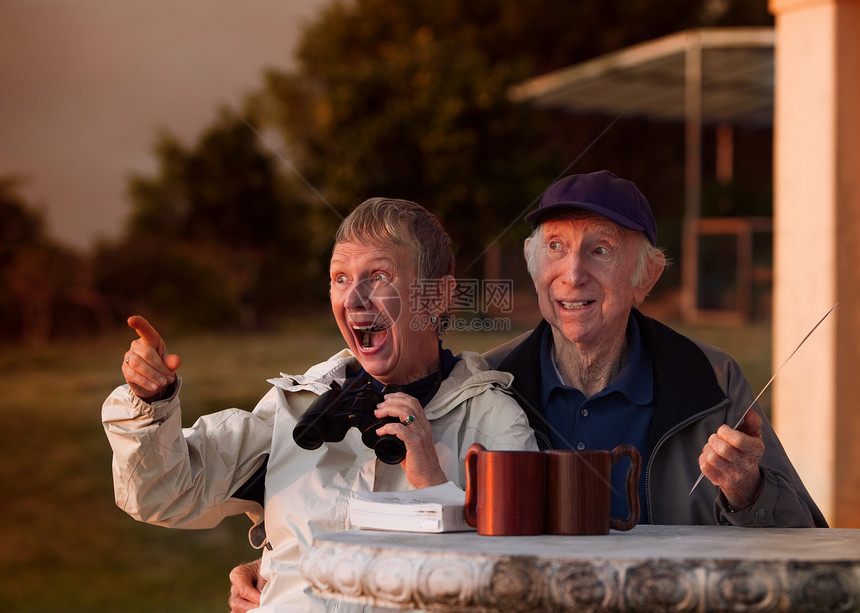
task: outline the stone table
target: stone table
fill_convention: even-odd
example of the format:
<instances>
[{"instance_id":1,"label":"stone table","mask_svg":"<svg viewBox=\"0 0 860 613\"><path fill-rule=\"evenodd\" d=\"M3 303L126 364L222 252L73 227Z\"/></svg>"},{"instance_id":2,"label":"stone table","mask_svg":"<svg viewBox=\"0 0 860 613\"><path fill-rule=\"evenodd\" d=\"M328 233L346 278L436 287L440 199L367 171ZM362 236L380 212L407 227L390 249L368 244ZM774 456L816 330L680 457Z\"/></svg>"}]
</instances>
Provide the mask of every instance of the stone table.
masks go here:
<instances>
[{"instance_id":1,"label":"stone table","mask_svg":"<svg viewBox=\"0 0 860 613\"><path fill-rule=\"evenodd\" d=\"M628 532L614 532L604 536L571 536L491 537L468 533L423 534L353 530L319 537L301 558L301 571L319 597L399 609L421 609L431 611L589 611L765 612L780 611L837 612L860 611L860 529L759 529L705 526L638 526Z\"/></svg>"}]
</instances>

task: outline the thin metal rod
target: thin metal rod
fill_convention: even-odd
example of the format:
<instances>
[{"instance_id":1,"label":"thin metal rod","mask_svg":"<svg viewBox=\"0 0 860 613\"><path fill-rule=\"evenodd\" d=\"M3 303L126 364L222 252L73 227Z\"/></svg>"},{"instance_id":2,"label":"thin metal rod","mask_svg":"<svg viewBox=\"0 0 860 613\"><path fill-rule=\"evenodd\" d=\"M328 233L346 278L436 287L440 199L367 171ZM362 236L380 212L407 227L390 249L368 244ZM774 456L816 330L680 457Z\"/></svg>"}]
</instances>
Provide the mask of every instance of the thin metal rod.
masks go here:
<instances>
[{"instance_id":1,"label":"thin metal rod","mask_svg":"<svg viewBox=\"0 0 860 613\"><path fill-rule=\"evenodd\" d=\"M783 362L744 412L734 427L735 431L741 424L750 410L751 410L761 396L769 387L779 373L817 328L837 306L838 302L831 307L809 331L791 353ZM701 473L688 494L691 495L703 478L705 474Z\"/></svg>"}]
</instances>

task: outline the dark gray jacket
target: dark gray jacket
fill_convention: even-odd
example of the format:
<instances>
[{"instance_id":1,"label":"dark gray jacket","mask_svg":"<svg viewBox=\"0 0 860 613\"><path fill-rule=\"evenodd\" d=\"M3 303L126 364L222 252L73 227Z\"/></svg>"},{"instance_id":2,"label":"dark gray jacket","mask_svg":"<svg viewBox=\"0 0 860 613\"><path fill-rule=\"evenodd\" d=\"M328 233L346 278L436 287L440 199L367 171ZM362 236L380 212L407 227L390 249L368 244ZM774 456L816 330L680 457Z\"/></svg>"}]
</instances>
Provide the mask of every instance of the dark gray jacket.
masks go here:
<instances>
[{"instance_id":1,"label":"dark gray jacket","mask_svg":"<svg viewBox=\"0 0 860 613\"><path fill-rule=\"evenodd\" d=\"M734 425L753 400L751 389L738 364L725 352L686 337L634 309L646 349L654 359L654 413L648 436L648 448L643 460L646 482L648 524L714 524L765 527L827 527L826 520L808 493L766 417L757 404L754 409L763 417L762 431L765 448L760 464L764 482L756 503L744 511L730 512L725 500L716 487L705 478L690 496L690 490L700 473L698 458L709 436L725 423ZM540 387L540 342L548 322L542 321L532 332L490 352L486 357L491 366L514 374L513 393L527 414L542 449L550 446Z\"/></svg>"}]
</instances>

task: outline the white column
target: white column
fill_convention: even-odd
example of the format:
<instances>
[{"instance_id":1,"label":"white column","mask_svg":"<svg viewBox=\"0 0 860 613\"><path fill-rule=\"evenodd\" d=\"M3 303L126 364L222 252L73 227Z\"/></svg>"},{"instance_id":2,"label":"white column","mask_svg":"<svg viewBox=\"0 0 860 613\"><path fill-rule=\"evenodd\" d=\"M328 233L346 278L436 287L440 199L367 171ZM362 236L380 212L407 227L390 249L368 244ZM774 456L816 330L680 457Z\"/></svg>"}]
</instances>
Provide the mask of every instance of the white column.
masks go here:
<instances>
[{"instance_id":1,"label":"white column","mask_svg":"<svg viewBox=\"0 0 860 613\"><path fill-rule=\"evenodd\" d=\"M777 368L811 327L837 300L839 305L776 379L773 392L774 426L796 468L832 526L860 528L860 84L860 0L770 0L770 8L776 18L774 230L775 242L774 320L773 362Z\"/></svg>"}]
</instances>

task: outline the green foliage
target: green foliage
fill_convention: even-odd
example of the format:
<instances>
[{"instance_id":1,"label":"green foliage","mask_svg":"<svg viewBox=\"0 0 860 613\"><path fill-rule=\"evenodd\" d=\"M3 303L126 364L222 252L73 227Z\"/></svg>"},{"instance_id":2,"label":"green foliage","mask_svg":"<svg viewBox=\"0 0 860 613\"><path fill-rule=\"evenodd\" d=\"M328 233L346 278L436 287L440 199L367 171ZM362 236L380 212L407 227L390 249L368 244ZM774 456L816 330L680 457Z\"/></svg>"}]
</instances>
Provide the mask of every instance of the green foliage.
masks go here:
<instances>
[{"instance_id":1,"label":"green foliage","mask_svg":"<svg viewBox=\"0 0 860 613\"><path fill-rule=\"evenodd\" d=\"M274 107L273 117L298 158L300 171L332 201L344 208L371 196L403 197L418 201L438 214L456 239L461 260L477 255L521 211L538 189L536 182L543 157L536 145L541 135L540 122L532 108L516 106L507 100L506 87L528 74L520 61L496 62L477 41L479 30L475 21L463 20L461 3L384 2L367 1L347 5L335 4L306 33L297 55L301 66L295 74L269 73L266 86Z\"/></svg>"},{"instance_id":2,"label":"green foliage","mask_svg":"<svg viewBox=\"0 0 860 613\"><path fill-rule=\"evenodd\" d=\"M74 302L84 271L83 262L74 253L60 245L45 232L42 213L20 194L21 180L10 177L0 177L0 339L25 342L32 347L44 346L52 336L55 311Z\"/></svg>"},{"instance_id":3,"label":"green foliage","mask_svg":"<svg viewBox=\"0 0 860 613\"><path fill-rule=\"evenodd\" d=\"M96 258L98 287L109 296L115 310L124 317L133 311L145 309L160 315L160 321L182 327L221 325L258 326L279 315L297 309L324 296L325 287L315 243L307 239L311 218L307 202L300 197L298 188L279 174L275 157L263 148L249 112L243 117L224 109L217 122L203 133L194 147L186 148L170 134L161 134L154 148L160 167L154 176L132 176L129 182L129 195L133 205L126 237L116 245L103 246Z\"/></svg>"},{"instance_id":4,"label":"green foliage","mask_svg":"<svg viewBox=\"0 0 860 613\"><path fill-rule=\"evenodd\" d=\"M162 134L155 147L160 167L156 177L133 176L129 188L133 209L129 224L130 233L136 235L152 234L201 243L215 243L223 245L264 247L282 240L286 213L272 156L262 151L253 128L239 117L225 110L217 122L202 135L194 148L187 150L170 134Z\"/></svg>"},{"instance_id":5,"label":"green foliage","mask_svg":"<svg viewBox=\"0 0 860 613\"><path fill-rule=\"evenodd\" d=\"M571 2L567 0L544 0L539 3L489 3L499 5L498 27L490 28L490 32L497 32L493 40L497 49L513 46L534 62L534 75L557 69L632 45L689 28L743 25L772 25L765 0L616 0L604 0L597 2Z\"/></svg>"},{"instance_id":6,"label":"green foliage","mask_svg":"<svg viewBox=\"0 0 860 613\"><path fill-rule=\"evenodd\" d=\"M438 214L455 239L459 266L466 266L492 242L519 244L527 226L515 223L559 172L601 132L607 121L574 124L508 101L507 87L525 78L688 27L770 23L765 2L740 0L668 0L657 5L651 0L607 0L600 2L545 1L540 3L444 0L361 0L333 3L306 31L297 52L298 68L292 72L270 71L264 88L270 103L270 114L298 161L299 172L342 210L367 197L382 195L415 199ZM651 152L644 157L635 137L642 124L633 124L618 145L601 143L611 161L598 167L625 168L635 164L656 165ZM682 141L670 144L675 156L669 167L677 171Z\"/></svg>"},{"instance_id":7,"label":"green foliage","mask_svg":"<svg viewBox=\"0 0 860 613\"><path fill-rule=\"evenodd\" d=\"M14 257L16 252L23 246L41 243L45 241L44 222L42 214L26 201L20 193L21 181L15 177L7 176L0 176L0 267L8 264Z\"/></svg>"},{"instance_id":8,"label":"green foliage","mask_svg":"<svg viewBox=\"0 0 860 613\"><path fill-rule=\"evenodd\" d=\"M297 69L269 72L259 93L248 100L240 113L225 109L191 148L168 133L160 135L154 147L159 169L151 176L132 176L128 184L132 208L126 237L117 245L102 250L97 272L101 288L115 299L113 308L124 315L131 304L170 313L176 322L259 324L325 299L325 265L334 228L353 205L373 195L414 199L438 214L454 238L460 276L482 276L475 266L489 246L520 244L529 228L519 221L550 182L563 172L611 168L621 175L642 178L640 186L653 201L670 248L683 201L682 134L676 126L658 127L627 117L605 135L608 119L562 117L508 101L508 88L525 78L693 26L760 25L771 22L764 0L606 0L597 3L548 0L540 3L446 0L356 0L331 3L306 30L297 51ZM287 169L264 147L259 134L262 125L275 126L286 146Z\"/></svg>"},{"instance_id":9,"label":"green foliage","mask_svg":"<svg viewBox=\"0 0 860 613\"><path fill-rule=\"evenodd\" d=\"M239 301L229 284L230 267L224 263L220 268L215 260L208 257L206 252L185 246L178 242L169 242L151 238L140 238L125 242L114 248L103 247L96 255L96 285L104 294L115 310L117 319L122 319L132 313L143 313L157 321L169 323L182 328L202 328L212 326L236 325L240 322Z\"/></svg>"}]
</instances>

